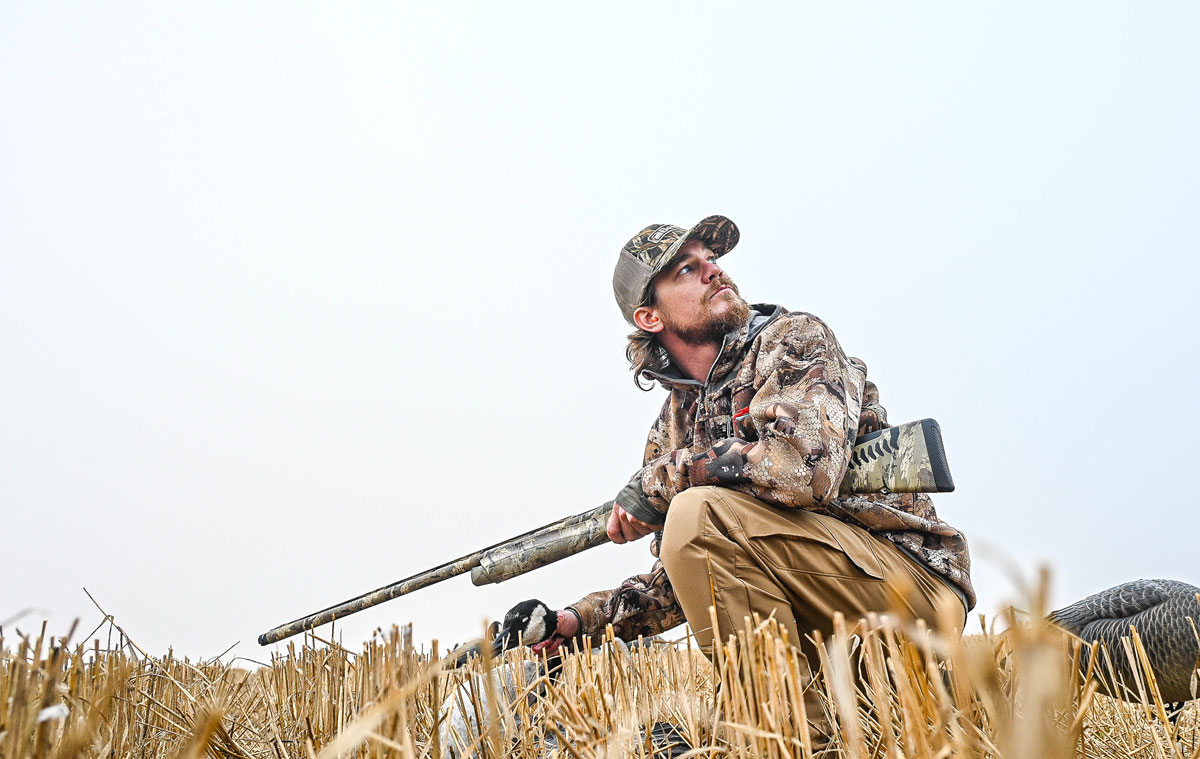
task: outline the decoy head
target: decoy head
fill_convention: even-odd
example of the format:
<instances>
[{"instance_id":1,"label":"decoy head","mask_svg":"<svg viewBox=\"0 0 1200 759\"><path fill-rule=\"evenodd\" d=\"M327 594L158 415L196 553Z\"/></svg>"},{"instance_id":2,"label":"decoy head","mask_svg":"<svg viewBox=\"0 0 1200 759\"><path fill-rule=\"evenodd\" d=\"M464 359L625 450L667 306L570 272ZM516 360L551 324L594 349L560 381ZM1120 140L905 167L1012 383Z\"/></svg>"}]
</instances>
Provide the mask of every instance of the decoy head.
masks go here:
<instances>
[{"instance_id":1,"label":"decoy head","mask_svg":"<svg viewBox=\"0 0 1200 759\"><path fill-rule=\"evenodd\" d=\"M532 599L519 603L507 612L498 632L493 639L492 646L493 656L521 645L532 645L551 638L557 632L557 613L539 600Z\"/></svg>"}]
</instances>

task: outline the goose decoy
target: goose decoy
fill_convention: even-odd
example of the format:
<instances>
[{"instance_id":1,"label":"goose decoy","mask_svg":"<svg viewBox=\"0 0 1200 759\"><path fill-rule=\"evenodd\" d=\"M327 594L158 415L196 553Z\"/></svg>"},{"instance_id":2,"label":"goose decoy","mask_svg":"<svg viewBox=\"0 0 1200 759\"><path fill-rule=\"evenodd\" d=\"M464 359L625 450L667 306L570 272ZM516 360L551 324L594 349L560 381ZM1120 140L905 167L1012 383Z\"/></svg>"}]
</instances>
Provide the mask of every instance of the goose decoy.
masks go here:
<instances>
[{"instance_id":1,"label":"goose decoy","mask_svg":"<svg viewBox=\"0 0 1200 759\"><path fill-rule=\"evenodd\" d=\"M551 609L544 603L536 599L529 599L518 604L506 613L498 634L493 638L492 649L493 656L521 645L530 646L549 639L557 633L557 612Z\"/></svg>"},{"instance_id":2,"label":"goose decoy","mask_svg":"<svg viewBox=\"0 0 1200 759\"><path fill-rule=\"evenodd\" d=\"M488 635L492 640L489 645L493 657L521 645L530 646L550 638L557 633L557 613L540 600L530 599L518 604L509 610L501 623L495 623L489 628ZM450 655L456 668L464 666L470 658L482 656L484 641L457 648Z\"/></svg>"},{"instance_id":3,"label":"goose decoy","mask_svg":"<svg viewBox=\"0 0 1200 759\"><path fill-rule=\"evenodd\" d=\"M1103 693L1137 702L1136 681L1120 638L1131 636L1130 627L1135 627L1145 649L1163 700L1177 707L1194 698L1192 679L1200 660L1200 644L1196 632L1200 627L1200 603L1197 598L1200 588L1180 581L1160 579L1143 579L1126 583L1095 594L1049 614L1047 620L1079 637L1087 644L1103 643L1111 659L1117 683L1111 683L1107 667L1098 679Z\"/></svg>"},{"instance_id":4,"label":"goose decoy","mask_svg":"<svg viewBox=\"0 0 1200 759\"><path fill-rule=\"evenodd\" d=\"M515 706L522 694L521 684L525 687L524 695L530 708L547 692L543 676L548 674L552 682L562 662L556 657L551 657L549 673L540 661L500 662L488 672L468 672L466 678L456 691L450 693L442 704L440 738L443 749L451 757L477 756L477 751L468 748L479 744L481 734L479 720L480 715L486 724L489 719L515 720ZM474 656L482 656L484 644L489 646L493 658L520 645L529 646L550 638L557 633L557 613L540 600L531 599L520 603L507 612L502 622L489 628L490 645L484 640L458 649L450 655L457 667L462 667ZM544 751L557 750L557 742L552 734L545 736ZM489 687L485 678L491 678L491 692L495 692L500 702L498 710L488 697Z\"/></svg>"}]
</instances>

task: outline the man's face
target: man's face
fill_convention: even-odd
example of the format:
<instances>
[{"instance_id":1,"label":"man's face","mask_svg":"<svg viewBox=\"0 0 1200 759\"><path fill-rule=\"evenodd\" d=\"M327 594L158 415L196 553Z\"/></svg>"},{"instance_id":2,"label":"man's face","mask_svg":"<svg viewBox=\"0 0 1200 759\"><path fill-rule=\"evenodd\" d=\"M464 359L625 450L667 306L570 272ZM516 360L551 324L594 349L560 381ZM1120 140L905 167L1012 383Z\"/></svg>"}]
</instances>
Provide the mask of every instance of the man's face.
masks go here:
<instances>
[{"instance_id":1,"label":"man's face","mask_svg":"<svg viewBox=\"0 0 1200 759\"><path fill-rule=\"evenodd\" d=\"M698 345L721 341L727 333L743 325L749 317L749 307L741 297L736 286L716 263L716 256L701 240L691 240L684 244L672 262L654 278L652 284L656 293L655 304L651 309L661 321L664 333L673 334L686 344Z\"/></svg>"}]
</instances>

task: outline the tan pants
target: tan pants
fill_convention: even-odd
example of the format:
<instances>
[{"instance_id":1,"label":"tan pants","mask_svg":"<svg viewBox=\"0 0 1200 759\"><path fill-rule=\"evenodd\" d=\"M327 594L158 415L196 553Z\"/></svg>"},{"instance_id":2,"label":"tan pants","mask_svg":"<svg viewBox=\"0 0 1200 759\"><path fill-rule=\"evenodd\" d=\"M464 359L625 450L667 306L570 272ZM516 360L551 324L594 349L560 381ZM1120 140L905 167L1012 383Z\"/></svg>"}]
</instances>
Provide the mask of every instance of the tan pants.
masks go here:
<instances>
[{"instance_id":1,"label":"tan pants","mask_svg":"<svg viewBox=\"0 0 1200 759\"><path fill-rule=\"evenodd\" d=\"M815 667L815 650L807 635L817 629L828 639L832 632L834 613L841 612L850 628L869 612L900 614L910 620L921 618L934 630L951 619L956 629L942 631L958 635L965 624L966 609L947 584L889 541L832 517L811 512L775 507L738 492L716 487L695 487L682 492L670 504L659 554L686 617L700 644L711 653L712 634L709 607L715 602L719 641L745 628L745 618L756 613L764 620L772 613ZM938 614L941 604L958 612Z\"/></svg>"}]
</instances>

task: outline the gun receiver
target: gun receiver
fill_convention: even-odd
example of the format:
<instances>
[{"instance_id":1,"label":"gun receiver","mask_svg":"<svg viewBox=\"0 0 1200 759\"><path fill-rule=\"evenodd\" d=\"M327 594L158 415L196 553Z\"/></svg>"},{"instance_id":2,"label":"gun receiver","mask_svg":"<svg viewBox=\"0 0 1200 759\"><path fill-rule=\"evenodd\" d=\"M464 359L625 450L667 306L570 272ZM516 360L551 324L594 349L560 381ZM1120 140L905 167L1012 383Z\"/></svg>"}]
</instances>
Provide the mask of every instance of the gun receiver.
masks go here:
<instances>
[{"instance_id":1,"label":"gun receiver","mask_svg":"<svg viewBox=\"0 0 1200 759\"><path fill-rule=\"evenodd\" d=\"M433 584L469 572L475 586L498 583L610 541L605 530L614 504L610 502L591 510L567 517L396 582L273 629L259 636L258 643L265 646ZM947 464L939 426L934 419L924 419L864 435L856 441L849 466L840 487L842 495L900 492L951 492L955 488Z\"/></svg>"}]
</instances>

